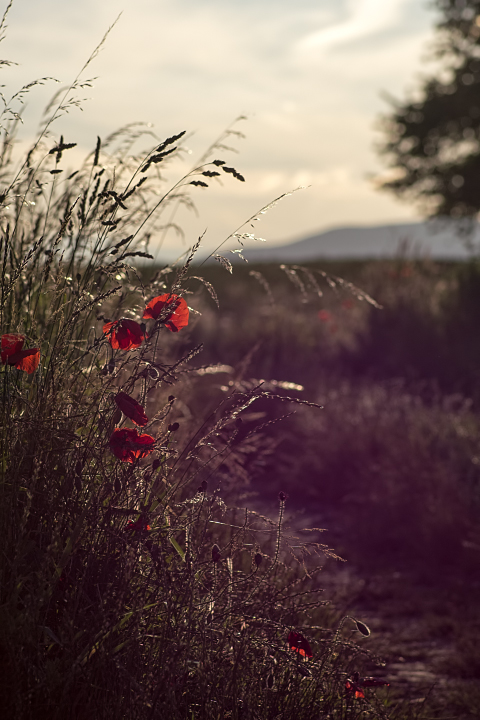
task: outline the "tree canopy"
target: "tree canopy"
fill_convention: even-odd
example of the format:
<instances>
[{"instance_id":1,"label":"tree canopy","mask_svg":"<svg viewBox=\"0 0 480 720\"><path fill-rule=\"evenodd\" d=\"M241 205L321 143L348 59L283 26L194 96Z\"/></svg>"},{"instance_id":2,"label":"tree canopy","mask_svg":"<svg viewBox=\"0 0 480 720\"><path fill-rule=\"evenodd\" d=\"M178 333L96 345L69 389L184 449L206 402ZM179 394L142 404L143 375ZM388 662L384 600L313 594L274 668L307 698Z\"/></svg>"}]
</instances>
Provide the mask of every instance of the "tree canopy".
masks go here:
<instances>
[{"instance_id":1,"label":"tree canopy","mask_svg":"<svg viewBox=\"0 0 480 720\"><path fill-rule=\"evenodd\" d=\"M475 218L480 210L480 0L434 0L434 5L440 12L440 19L436 27L435 55L440 61L440 69L435 77L428 77L421 83L415 98L411 98L404 103L391 100L392 108L390 113L381 119L385 139L379 151L386 157L390 170L387 178L380 179L380 187L420 204L428 216L448 216L461 219Z\"/></svg>"}]
</instances>

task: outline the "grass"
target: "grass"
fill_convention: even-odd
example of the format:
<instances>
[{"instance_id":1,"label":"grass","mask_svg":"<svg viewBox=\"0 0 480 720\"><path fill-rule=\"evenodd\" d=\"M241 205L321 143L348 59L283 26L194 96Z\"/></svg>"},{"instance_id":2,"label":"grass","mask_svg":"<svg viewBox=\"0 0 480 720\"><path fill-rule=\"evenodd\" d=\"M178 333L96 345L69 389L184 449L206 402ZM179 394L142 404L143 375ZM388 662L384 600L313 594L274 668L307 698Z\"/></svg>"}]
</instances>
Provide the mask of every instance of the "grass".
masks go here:
<instances>
[{"instance_id":1,"label":"grass","mask_svg":"<svg viewBox=\"0 0 480 720\"><path fill-rule=\"evenodd\" d=\"M478 453L478 376L473 370L480 360L476 346L478 263L455 264L400 258L395 261L307 265L306 270L317 275L322 295L308 286L303 298L282 269L274 266L241 267L227 283L216 268L208 269L208 279L216 285L220 306L221 337L206 334L205 353L221 352L234 366L249 352L242 338L234 342L235 327L241 327L256 351L248 358L255 379L289 378L305 388L296 392L316 400L324 409L315 415L300 407L268 436L275 445L260 473L251 477L252 489L264 503L278 483L290 494L290 503L310 521L328 527L330 541L351 566L352 579L339 603L345 610L363 614L376 630L373 644L393 668L414 646L422 659L435 634L437 643L448 634L447 660L429 666L429 674L440 683L432 692L423 686L421 696L430 698L423 711L429 717L475 718L475 656L472 650L478 643L479 496ZM321 273L349 280L375 298L382 309L360 300L343 282L332 287ZM373 588L379 580L389 597L365 590L363 602L355 603L358 583ZM330 592L337 586L329 571L322 581ZM406 686L392 671L393 694ZM429 605L437 598L444 608L433 615ZM241 297L248 297L256 311L252 315ZM206 307L207 332L211 331L211 310ZM271 409L263 405L264 422L271 417ZM419 697L411 686L412 700ZM302 279L306 271L295 269Z\"/></svg>"},{"instance_id":2,"label":"grass","mask_svg":"<svg viewBox=\"0 0 480 720\"><path fill-rule=\"evenodd\" d=\"M60 117L79 103L77 94L84 84L82 74L54 101L40 133L24 157L14 154L19 117L14 100L3 111L0 228L2 365L1 370L1 523L3 531L0 613L1 701L4 712L17 719L205 718L384 718L385 688L365 690L364 699L348 689L370 661L367 627L355 618L326 609L318 578L325 556L336 556L325 544L290 537L284 521L287 496L280 485L271 496L278 509L274 521L240 504L253 468L258 470L268 459L273 418L263 423L255 407L278 403L318 409L318 404L285 393L286 385L258 386L243 369L199 360L201 346L193 339L193 309L200 300L192 266L196 245L179 266L140 271L133 262L153 259L149 249L179 202L189 205L191 190L223 172L242 182L241 174L218 157L218 143L199 164L168 187L163 175L171 159L181 154L183 131L166 139L155 138L152 148L140 156L132 151L139 132L130 127L99 140L76 171L64 164L74 144L53 133Z\"/></svg>"},{"instance_id":3,"label":"grass","mask_svg":"<svg viewBox=\"0 0 480 720\"><path fill-rule=\"evenodd\" d=\"M40 133L24 156L17 155L15 142L19 119L15 98L5 106L0 157L1 301L1 518L3 549L0 564L0 698L5 712L15 718L106 718L239 719L366 718L475 717L476 697L472 674L477 666L478 611L465 601L478 568L478 396L477 361L478 267L409 261L271 267L229 266L225 249L216 265L195 266L195 247L173 266L160 267L151 250L173 223L179 203L191 208L197 187L218 177L243 182L242 174L223 160L223 135L194 167L170 185L165 178L182 156L183 131L163 140L135 125L100 138L75 171L67 163L73 144L54 131L64 112L76 108L82 73L52 106ZM447 671L460 682L425 704L405 695L401 683L363 689L355 676L385 678L397 653L405 652L404 632L392 619L417 613L424 583L429 594L458 585L455 603L444 613L424 604L422 638L447 631L454 650ZM336 603L333 579L337 553L348 558L356 579ZM309 523L330 526L329 544L319 532L299 532L301 510ZM375 576L388 585L383 595L375 591ZM137 141L152 142L150 150L136 152ZM402 588L387 581L392 575L402 577ZM370 589L358 603L358 584ZM379 631L369 638L365 620ZM241 227L226 240L237 241Z\"/></svg>"}]
</instances>

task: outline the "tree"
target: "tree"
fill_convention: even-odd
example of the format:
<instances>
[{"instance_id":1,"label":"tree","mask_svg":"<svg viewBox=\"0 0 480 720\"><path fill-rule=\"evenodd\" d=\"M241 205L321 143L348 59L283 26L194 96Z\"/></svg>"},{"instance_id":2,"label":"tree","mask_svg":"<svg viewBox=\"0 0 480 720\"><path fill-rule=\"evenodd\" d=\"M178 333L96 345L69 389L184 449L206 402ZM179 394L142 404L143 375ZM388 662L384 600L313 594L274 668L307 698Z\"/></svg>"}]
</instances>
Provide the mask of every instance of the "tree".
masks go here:
<instances>
[{"instance_id":1,"label":"tree","mask_svg":"<svg viewBox=\"0 0 480 720\"><path fill-rule=\"evenodd\" d=\"M434 0L434 4L442 16L436 27L435 55L441 61L441 68L436 77L429 77L421 84L417 97L404 103L391 100L392 113L381 118L385 139L380 149L390 167L389 178L379 178L380 186L402 197L419 202L429 217L447 216L468 221L476 217L480 210L480 0Z\"/></svg>"}]
</instances>

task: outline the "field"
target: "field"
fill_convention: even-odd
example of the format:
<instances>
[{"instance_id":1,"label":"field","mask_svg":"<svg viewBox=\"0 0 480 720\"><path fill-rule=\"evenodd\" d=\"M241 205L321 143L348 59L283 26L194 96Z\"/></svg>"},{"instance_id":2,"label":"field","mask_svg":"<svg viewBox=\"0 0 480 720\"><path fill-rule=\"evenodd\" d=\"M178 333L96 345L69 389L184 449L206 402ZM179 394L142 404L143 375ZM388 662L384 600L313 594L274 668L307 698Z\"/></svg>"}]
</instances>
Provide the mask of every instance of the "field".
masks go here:
<instances>
[{"instance_id":1,"label":"field","mask_svg":"<svg viewBox=\"0 0 480 720\"><path fill-rule=\"evenodd\" d=\"M480 536L478 530L479 486L480 341L478 337L480 274L479 264L443 265L426 260L277 267L230 266L226 251L218 263L195 266L195 245L181 263L165 267L152 256L152 248L178 208L215 179L243 183L242 173L223 159L224 143L213 144L200 164L169 185L166 179L170 161L181 157L183 132L155 140L149 150L137 151L138 129L128 126L97 142L73 171L67 161L74 144L55 131L60 118L79 103L80 76L51 105L32 146L24 153L16 141L20 118L15 105L34 85L23 88L3 110L0 155L1 498L2 552L0 562L0 701L3 712L16 720L164 720L334 720L478 717Z\"/></svg>"},{"instance_id":2,"label":"field","mask_svg":"<svg viewBox=\"0 0 480 720\"><path fill-rule=\"evenodd\" d=\"M322 537L349 561L344 565L328 561L325 575L335 592L340 584L343 608L362 613L381 631L376 641L382 656L390 657L392 677L420 700L433 685L427 716L477 718L479 657L476 648L480 628L479 601L480 539L478 524L480 494L478 446L479 417L478 334L480 276L478 264L451 264L399 257L396 261L313 264L305 267L239 266L229 278L221 268L209 268L203 273L217 289L221 310L216 310L206 294L196 337L203 340L208 359L217 355L241 372L236 382L245 382L247 365L249 382L282 392L272 380L293 382L305 388L296 394L323 405L322 410L302 406L279 424L265 428L265 460L259 471L250 474L249 490L266 506L280 486L289 494L292 526L319 525L329 530ZM264 404L262 422L273 421L276 411ZM209 330L218 322L223 332L217 335ZM285 408L278 404L277 415Z\"/></svg>"}]
</instances>

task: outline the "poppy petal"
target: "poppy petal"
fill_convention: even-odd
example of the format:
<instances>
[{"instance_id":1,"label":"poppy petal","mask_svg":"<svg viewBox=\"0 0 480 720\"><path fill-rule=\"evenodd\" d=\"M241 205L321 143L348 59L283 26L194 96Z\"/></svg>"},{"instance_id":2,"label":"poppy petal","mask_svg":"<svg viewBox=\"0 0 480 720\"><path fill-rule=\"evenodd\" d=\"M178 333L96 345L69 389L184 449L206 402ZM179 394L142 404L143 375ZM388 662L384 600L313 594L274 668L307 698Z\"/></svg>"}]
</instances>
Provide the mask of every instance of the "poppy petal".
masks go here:
<instances>
[{"instance_id":1,"label":"poppy petal","mask_svg":"<svg viewBox=\"0 0 480 720\"><path fill-rule=\"evenodd\" d=\"M141 326L136 321L123 318L117 321L106 323L103 327L103 333L108 339L113 349L119 349L128 350L134 348L139 347L144 339L144 333Z\"/></svg>"},{"instance_id":2,"label":"poppy petal","mask_svg":"<svg viewBox=\"0 0 480 720\"><path fill-rule=\"evenodd\" d=\"M136 460L144 457L151 453L154 449L155 439L147 434L139 434L135 429L125 428L120 429L116 428L112 434L109 441L110 448L113 454L119 459L123 461L132 463Z\"/></svg>"},{"instance_id":3,"label":"poppy petal","mask_svg":"<svg viewBox=\"0 0 480 720\"><path fill-rule=\"evenodd\" d=\"M31 349L22 350L12 355L8 359L8 363L14 365L17 369L22 370L30 374L36 371L40 361L40 350L37 348L29 348Z\"/></svg>"},{"instance_id":4,"label":"poppy petal","mask_svg":"<svg viewBox=\"0 0 480 720\"><path fill-rule=\"evenodd\" d=\"M185 300L177 295L173 294L163 294L152 299L147 305L142 319L157 319L163 315L163 322L168 329L173 332L177 332L182 328L188 325L189 317L189 310Z\"/></svg>"},{"instance_id":5,"label":"poppy petal","mask_svg":"<svg viewBox=\"0 0 480 720\"><path fill-rule=\"evenodd\" d=\"M365 677L360 679L360 685L363 687L375 687L388 686L389 684L388 682L372 677Z\"/></svg>"},{"instance_id":6,"label":"poppy petal","mask_svg":"<svg viewBox=\"0 0 480 720\"><path fill-rule=\"evenodd\" d=\"M4 334L1 338L1 360L3 364L7 363L9 356L10 356L18 352L22 349L25 339L23 335L17 334Z\"/></svg>"},{"instance_id":7,"label":"poppy petal","mask_svg":"<svg viewBox=\"0 0 480 720\"><path fill-rule=\"evenodd\" d=\"M148 423L148 418L142 405L135 400L126 393L124 392L119 392L115 397L115 402L124 415L125 415L130 419L138 426L143 427Z\"/></svg>"},{"instance_id":8,"label":"poppy petal","mask_svg":"<svg viewBox=\"0 0 480 720\"><path fill-rule=\"evenodd\" d=\"M313 655L310 645L304 636L297 632L291 631L288 636L288 642L291 649L306 658L310 658L314 656Z\"/></svg>"}]
</instances>

